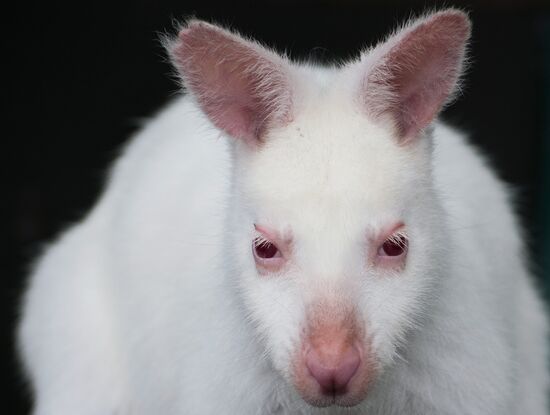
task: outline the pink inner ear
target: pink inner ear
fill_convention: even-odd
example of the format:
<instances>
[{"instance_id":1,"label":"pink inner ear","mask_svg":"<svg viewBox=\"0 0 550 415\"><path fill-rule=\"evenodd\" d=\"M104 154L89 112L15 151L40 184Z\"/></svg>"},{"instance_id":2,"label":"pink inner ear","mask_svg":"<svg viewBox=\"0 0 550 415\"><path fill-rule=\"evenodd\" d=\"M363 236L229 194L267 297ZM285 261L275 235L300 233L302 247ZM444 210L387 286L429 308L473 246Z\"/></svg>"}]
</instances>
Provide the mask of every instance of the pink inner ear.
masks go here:
<instances>
[{"instance_id":1,"label":"pink inner ear","mask_svg":"<svg viewBox=\"0 0 550 415\"><path fill-rule=\"evenodd\" d=\"M285 63L282 58L264 49L255 43L249 42L231 33L209 24L195 21L181 31L177 40L172 46L170 51L173 59L183 78L185 84L194 95L205 113L216 126L236 138L243 139L250 144L258 144L267 128L278 122L282 122L290 117L290 89L284 68Z\"/></svg>"},{"instance_id":2,"label":"pink inner ear","mask_svg":"<svg viewBox=\"0 0 550 415\"><path fill-rule=\"evenodd\" d=\"M383 47L388 49L368 74L364 88L364 102L374 116L390 113L396 123L401 140L405 141L415 136L433 120L455 88L462 69L465 45L470 33L470 26L468 18L464 13L452 10L435 14L390 39Z\"/></svg>"}]
</instances>

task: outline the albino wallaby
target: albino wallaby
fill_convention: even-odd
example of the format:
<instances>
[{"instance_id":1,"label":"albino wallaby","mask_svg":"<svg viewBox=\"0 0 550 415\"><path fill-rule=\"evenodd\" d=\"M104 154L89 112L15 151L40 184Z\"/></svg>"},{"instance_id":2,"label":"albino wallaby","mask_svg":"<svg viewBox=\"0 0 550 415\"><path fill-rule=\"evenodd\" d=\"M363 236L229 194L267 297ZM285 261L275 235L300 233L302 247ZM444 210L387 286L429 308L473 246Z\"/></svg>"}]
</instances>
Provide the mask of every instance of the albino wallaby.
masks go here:
<instances>
[{"instance_id":1,"label":"albino wallaby","mask_svg":"<svg viewBox=\"0 0 550 415\"><path fill-rule=\"evenodd\" d=\"M188 21L175 39L166 40L167 50L188 92L163 111L138 134L115 165L103 196L86 218L64 233L37 262L26 295L18 334L20 352L34 392L35 415L309 414L436 415L547 415L546 317L525 264L520 230L511 209L506 189L460 133L434 120L455 92L463 69L471 22L463 12L451 8L412 21L355 61L328 67L295 62L225 29L198 20Z\"/></svg>"}]
</instances>

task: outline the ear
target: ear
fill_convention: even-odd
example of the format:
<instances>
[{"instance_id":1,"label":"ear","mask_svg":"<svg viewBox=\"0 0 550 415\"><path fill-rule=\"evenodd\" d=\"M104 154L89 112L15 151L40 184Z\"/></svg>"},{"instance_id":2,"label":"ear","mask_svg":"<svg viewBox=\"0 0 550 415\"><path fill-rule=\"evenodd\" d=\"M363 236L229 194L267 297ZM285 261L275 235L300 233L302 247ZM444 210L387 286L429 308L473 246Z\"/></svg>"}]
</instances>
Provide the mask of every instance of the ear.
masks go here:
<instances>
[{"instance_id":1,"label":"ear","mask_svg":"<svg viewBox=\"0 0 550 415\"><path fill-rule=\"evenodd\" d=\"M177 39L168 45L168 50L172 60L181 75L184 85L195 98L202 109L215 126L235 138L244 140L247 144L254 146L260 143L267 129L289 122L291 114L291 92L288 72L289 64L285 59L253 42L248 41L230 32L202 21L192 20L180 32Z\"/></svg>"},{"instance_id":2,"label":"ear","mask_svg":"<svg viewBox=\"0 0 550 415\"><path fill-rule=\"evenodd\" d=\"M450 9L427 16L414 22L392 36L385 42L374 49L363 58L362 64L366 64L367 70L361 85L361 105L365 106L369 114L376 118L389 116L395 127L402 143L420 135L421 131L430 124L454 92L463 69L466 44L470 34L470 22L466 14L458 10Z\"/></svg>"}]
</instances>

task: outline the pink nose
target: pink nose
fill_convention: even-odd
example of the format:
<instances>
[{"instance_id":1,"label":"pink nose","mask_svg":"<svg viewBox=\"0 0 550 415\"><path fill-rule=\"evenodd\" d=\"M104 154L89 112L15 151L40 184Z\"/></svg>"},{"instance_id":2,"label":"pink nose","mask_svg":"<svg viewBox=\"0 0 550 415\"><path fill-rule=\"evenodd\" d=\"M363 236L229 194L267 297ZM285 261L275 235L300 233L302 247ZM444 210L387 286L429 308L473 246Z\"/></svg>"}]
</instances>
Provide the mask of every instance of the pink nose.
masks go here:
<instances>
[{"instance_id":1,"label":"pink nose","mask_svg":"<svg viewBox=\"0 0 550 415\"><path fill-rule=\"evenodd\" d=\"M357 371L361 362L360 355L356 347L352 346L335 355L333 354L329 357L321 355L318 350L313 348L306 354L306 365L311 375L321 387L322 393L326 395L337 395L344 394L347 390L347 386Z\"/></svg>"}]
</instances>

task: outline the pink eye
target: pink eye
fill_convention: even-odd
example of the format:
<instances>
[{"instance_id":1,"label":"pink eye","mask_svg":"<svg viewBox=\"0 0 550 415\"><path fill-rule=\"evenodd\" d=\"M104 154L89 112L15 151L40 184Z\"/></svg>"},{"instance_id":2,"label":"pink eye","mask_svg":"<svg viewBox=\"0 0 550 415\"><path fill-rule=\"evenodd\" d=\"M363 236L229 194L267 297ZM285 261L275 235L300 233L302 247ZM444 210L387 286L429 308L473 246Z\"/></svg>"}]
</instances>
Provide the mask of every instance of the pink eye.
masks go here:
<instances>
[{"instance_id":1,"label":"pink eye","mask_svg":"<svg viewBox=\"0 0 550 415\"><path fill-rule=\"evenodd\" d=\"M394 235L385 241L380 247L378 253L379 256L392 257L398 257L402 255L406 252L408 244L407 238L402 235Z\"/></svg>"},{"instance_id":2,"label":"pink eye","mask_svg":"<svg viewBox=\"0 0 550 415\"><path fill-rule=\"evenodd\" d=\"M254 251L257 258L262 259L270 259L282 256L281 255L278 248L272 243L268 241L256 241L254 245Z\"/></svg>"},{"instance_id":3,"label":"pink eye","mask_svg":"<svg viewBox=\"0 0 550 415\"><path fill-rule=\"evenodd\" d=\"M372 250L368 250L372 262L371 263L380 269L386 269L396 271L403 271L405 268L409 245L409 240L407 235L405 226L402 222L391 228L387 228L386 232L381 232L376 239L372 240Z\"/></svg>"},{"instance_id":4,"label":"pink eye","mask_svg":"<svg viewBox=\"0 0 550 415\"><path fill-rule=\"evenodd\" d=\"M276 274L282 270L288 259L290 254L290 240L283 238L275 232L258 225L254 225L257 234L252 243L252 252L256 267L259 273L263 275Z\"/></svg>"}]
</instances>

